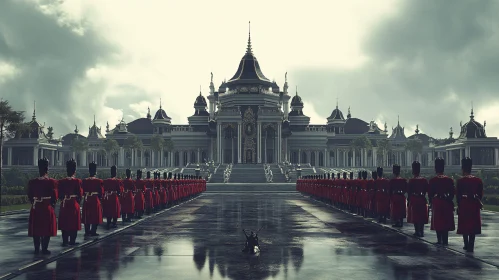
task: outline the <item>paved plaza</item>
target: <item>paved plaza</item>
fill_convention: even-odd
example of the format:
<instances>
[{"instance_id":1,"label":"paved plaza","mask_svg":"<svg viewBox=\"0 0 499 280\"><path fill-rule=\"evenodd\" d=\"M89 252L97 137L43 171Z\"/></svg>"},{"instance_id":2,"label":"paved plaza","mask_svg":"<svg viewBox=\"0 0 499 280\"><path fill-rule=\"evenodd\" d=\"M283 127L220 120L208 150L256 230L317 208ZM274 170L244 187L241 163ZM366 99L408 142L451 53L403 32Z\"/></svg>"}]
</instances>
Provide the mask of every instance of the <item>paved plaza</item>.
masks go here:
<instances>
[{"instance_id":1,"label":"paved plaza","mask_svg":"<svg viewBox=\"0 0 499 280\"><path fill-rule=\"evenodd\" d=\"M449 250L430 243L436 239L433 233L426 229L425 241L412 237L412 225L406 225L402 230L405 234L354 215L337 210L325 204L295 192L278 193L236 192L208 192L181 205L158 214L127 228L120 227L113 231L98 229L102 233L100 242L89 240L87 245L60 255L60 237L54 237L51 242L52 256L46 261L41 257L33 257L31 239L27 237L27 213L1 217L0 228L0 275L6 275L4 279L235 279L451 279L499 279L499 252L497 243L499 228L499 215L491 212L484 212L484 234L478 236L474 256L463 254L461 237L451 232ZM260 229L261 256L251 256L241 252L245 241L242 228ZM12 274L7 274L38 261L39 263Z\"/></svg>"}]
</instances>

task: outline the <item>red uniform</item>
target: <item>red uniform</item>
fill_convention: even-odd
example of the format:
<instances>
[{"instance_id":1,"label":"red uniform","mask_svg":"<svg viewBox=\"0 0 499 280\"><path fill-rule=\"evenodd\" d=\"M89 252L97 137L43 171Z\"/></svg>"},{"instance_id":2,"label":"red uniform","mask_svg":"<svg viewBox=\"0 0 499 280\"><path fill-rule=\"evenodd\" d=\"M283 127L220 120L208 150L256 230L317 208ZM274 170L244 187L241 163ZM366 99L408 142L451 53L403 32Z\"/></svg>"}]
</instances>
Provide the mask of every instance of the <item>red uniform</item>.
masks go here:
<instances>
[{"instance_id":1,"label":"red uniform","mask_svg":"<svg viewBox=\"0 0 499 280\"><path fill-rule=\"evenodd\" d=\"M421 177L416 177L409 180L408 185L408 193L409 197L408 210L409 214L407 220L408 223L419 224L427 224L429 219L428 215L428 206L426 198L426 193L428 192L429 186L428 182L425 178Z\"/></svg>"},{"instance_id":2,"label":"red uniform","mask_svg":"<svg viewBox=\"0 0 499 280\"><path fill-rule=\"evenodd\" d=\"M102 180L94 177L90 177L82 180L82 186L84 194L84 201L82 214L83 223L97 225L102 223L103 219L101 202L100 199L104 193L103 184Z\"/></svg>"},{"instance_id":3,"label":"red uniform","mask_svg":"<svg viewBox=\"0 0 499 280\"><path fill-rule=\"evenodd\" d=\"M369 181L368 179L366 183L367 191L366 208L370 211L374 212L376 209L376 189L375 180L371 179Z\"/></svg>"},{"instance_id":4,"label":"red uniform","mask_svg":"<svg viewBox=\"0 0 499 280\"><path fill-rule=\"evenodd\" d=\"M400 220L406 218L406 199L405 194L407 191L407 183L406 179L399 177L390 180L390 219L395 221Z\"/></svg>"},{"instance_id":5,"label":"red uniform","mask_svg":"<svg viewBox=\"0 0 499 280\"><path fill-rule=\"evenodd\" d=\"M28 186L28 198L32 204L30 212L29 221L28 236L33 237L49 237L57 235L57 224L56 217L53 205L55 204L58 198L58 184L57 180L52 179L47 176L43 176L29 181Z\"/></svg>"},{"instance_id":6,"label":"red uniform","mask_svg":"<svg viewBox=\"0 0 499 280\"><path fill-rule=\"evenodd\" d=\"M378 215L384 216L388 216L390 212L390 206L389 185L389 180L385 178L378 178L378 179L373 182L375 182L376 190L376 211Z\"/></svg>"},{"instance_id":7,"label":"red uniform","mask_svg":"<svg viewBox=\"0 0 499 280\"><path fill-rule=\"evenodd\" d=\"M122 213L127 214L133 214L135 210L134 195L136 191L135 182L131 179L125 179L121 182L123 183L123 191L120 202L121 208Z\"/></svg>"},{"instance_id":8,"label":"red uniform","mask_svg":"<svg viewBox=\"0 0 499 280\"><path fill-rule=\"evenodd\" d=\"M481 218L480 211L483 207L481 200L483 196L483 183L481 179L471 175L467 175L458 180L457 183L456 197L458 202L458 223L457 234L470 235L481 234Z\"/></svg>"},{"instance_id":9,"label":"red uniform","mask_svg":"<svg viewBox=\"0 0 499 280\"><path fill-rule=\"evenodd\" d=\"M109 218L120 218L121 209L119 199L119 195L123 193L123 185L122 181L116 178L110 178L103 181L103 186L105 193L103 201L103 216Z\"/></svg>"},{"instance_id":10,"label":"red uniform","mask_svg":"<svg viewBox=\"0 0 499 280\"><path fill-rule=\"evenodd\" d=\"M160 182L160 193L159 191L160 203L162 205L166 205L167 203L167 180L165 179L161 179Z\"/></svg>"},{"instance_id":11,"label":"red uniform","mask_svg":"<svg viewBox=\"0 0 499 280\"><path fill-rule=\"evenodd\" d=\"M135 205L135 210L138 211L144 211L145 209L145 196L144 194L146 190L145 183L145 181L143 180L135 180L134 183L135 183L136 191L134 199Z\"/></svg>"},{"instance_id":12,"label":"red uniform","mask_svg":"<svg viewBox=\"0 0 499 280\"><path fill-rule=\"evenodd\" d=\"M82 185L82 181L74 177L68 177L58 181L58 187L59 197L61 202L58 220L59 229L62 231L76 231L81 230L81 223L80 202L83 195Z\"/></svg>"},{"instance_id":13,"label":"red uniform","mask_svg":"<svg viewBox=\"0 0 499 280\"><path fill-rule=\"evenodd\" d=\"M439 175L429 180L429 196L431 199L432 209L431 230L440 231L455 231L454 210L454 206L453 199L455 192L454 183L453 179L448 177L444 175Z\"/></svg>"},{"instance_id":14,"label":"red uniform","mask_svg":"<svg viewBox=\"0 0 499 280\"><path fill-rule=\"evenodd\" d=\"M153 179L147 179L145 180L144 181L146 190L145 191L145 208L149 210L151 209L155 206L154 187L154 183Z\"/></svg>"}]
</instances>

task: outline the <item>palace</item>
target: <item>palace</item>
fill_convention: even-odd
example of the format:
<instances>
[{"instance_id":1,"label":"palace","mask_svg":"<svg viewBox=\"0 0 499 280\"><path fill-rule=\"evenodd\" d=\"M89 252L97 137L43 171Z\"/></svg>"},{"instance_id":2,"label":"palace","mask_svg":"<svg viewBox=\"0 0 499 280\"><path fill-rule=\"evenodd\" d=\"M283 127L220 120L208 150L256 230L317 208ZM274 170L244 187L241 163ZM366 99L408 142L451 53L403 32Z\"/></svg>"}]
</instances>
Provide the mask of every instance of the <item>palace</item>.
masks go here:
<instances>
[{"instance_id":1,"label":"palace","mask_svg":"<svg viewBox=\"0 0 499 280\"><path fill-rule=\"evenodd\" d=\"M52 127L45 133L45 126L38 122L35 110L29 124L31 131L5 142L3 160L5 166L36 166L38 158L47 157L53 166L62 166L71 158L75 158L80 166L87 166L88 162L95 161L100 166L116 165L120 167L145 168L166 167L183 167L191 163L200 163L212 160L217 163L251 164L288 162L304 166L340 168L390 166L395 163L408 167L415 160L419 160L423 166L431 166L435 157L443 157L448 165L459 166L461 157L470 156L475 166L492 167L499 166L499 140L495 137L487 137L485 130L486 123L481 124L474 119L473 108L468 123L460 124L459 136L455 137L451 128L447 139L435 139L417 131L408 137L398 119L396 126L388 133L386 122L382 129L373 121L367 122L352 116L349 107L346 118L337 105L324 124L311 125L298 90L293 94L289 92L287 78L282 89L264 75L252 50L251 37L249 36L246 50L233 77L215 89L212 73L209 94L206 98L200 92L194 102L194 112L186 125L173 125L166 111L161 105L153 116L148 110L146 117L127 122L123 119L111 129L108 123L104 133L95 123L89 128L88 136L80 135L78 128L59 139L53 139ZM107 156L105 145L107 139L114 139L120 146ZM157 146L155 138L161 138L169 145Z\"/></svg>"}]
</instances>

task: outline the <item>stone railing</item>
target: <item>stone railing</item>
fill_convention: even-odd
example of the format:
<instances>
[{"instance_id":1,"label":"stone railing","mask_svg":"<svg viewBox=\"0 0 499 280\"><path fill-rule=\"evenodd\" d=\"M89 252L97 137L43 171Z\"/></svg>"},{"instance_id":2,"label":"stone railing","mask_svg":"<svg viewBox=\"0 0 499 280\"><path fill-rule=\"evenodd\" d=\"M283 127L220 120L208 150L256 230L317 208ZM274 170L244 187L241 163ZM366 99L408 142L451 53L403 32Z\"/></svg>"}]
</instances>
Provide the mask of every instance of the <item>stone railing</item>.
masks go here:
<instances>
[{"instance_id":1,"label":"stone railing","mask_svg":"<svg viewBox=\"0 0 499 280\"><path fill-rule=\"evenodd\" d=\"M232 164L229 164L225 170L224 171L224 183L228 183L229 182L232 169Z\"/></svg>"}]
</instances>

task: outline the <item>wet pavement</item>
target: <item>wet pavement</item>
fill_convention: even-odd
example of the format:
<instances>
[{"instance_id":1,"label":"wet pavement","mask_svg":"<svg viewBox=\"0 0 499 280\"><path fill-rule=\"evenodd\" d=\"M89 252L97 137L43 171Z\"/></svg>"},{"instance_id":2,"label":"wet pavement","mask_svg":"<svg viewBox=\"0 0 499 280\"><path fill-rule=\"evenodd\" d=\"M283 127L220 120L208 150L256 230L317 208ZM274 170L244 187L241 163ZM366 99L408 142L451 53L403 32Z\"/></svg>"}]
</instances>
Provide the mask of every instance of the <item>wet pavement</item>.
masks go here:
<instances>
[{"instance_id":1,"label":"wet pavement","mask_svg":"<svg viewBox=\"0 0 499 280\"><path fill-rule=\"evenodd\" d=\"M36 266L14 279L206 279L402 279L499 279L499 271L497 267L402 234L385 229L369 221L337 210L296 193L272 193L260 194L239 192L235 193L207 193L194 200L120 232L91 246L71 252L48 264ZM6 255L14 255L18 259L31 257L30 239L25 234L10 238L4 235L4 227L11 225L10 233L17 232L20 228L14 225L22 222L12 220L10 224L1 219L2 241L9 240L16 243L7 247L2 243L0 265L3 271ZM243 228L260 229L261 256L251 256L241 252L244 241ZM482 249L485 257L494 255L495 239L490 239L489 248L484 244L480 245L479 239L493 238L498 231L493 231L477 237L476 256ZM25 247L24 255L18 255L23 250L17 251L17 246ZM452 245L460 243L460 239L451 238Z\"/></svg>"}]
</instances>

